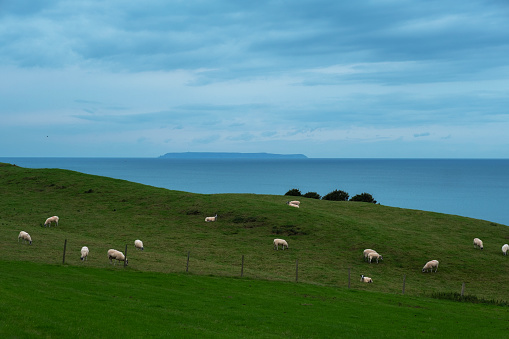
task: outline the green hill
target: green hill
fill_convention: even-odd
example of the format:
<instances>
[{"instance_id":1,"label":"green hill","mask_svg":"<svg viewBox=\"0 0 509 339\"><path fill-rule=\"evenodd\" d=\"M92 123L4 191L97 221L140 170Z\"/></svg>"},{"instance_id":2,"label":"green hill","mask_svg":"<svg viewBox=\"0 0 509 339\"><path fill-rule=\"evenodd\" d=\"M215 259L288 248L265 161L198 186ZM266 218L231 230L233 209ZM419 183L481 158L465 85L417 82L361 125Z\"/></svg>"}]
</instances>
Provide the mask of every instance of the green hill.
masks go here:
<instances>
[{"instance_id":1,"label":"green hill","mask_svg":"<svg viewBox=\"0 0 509 339\"><path fill-rule=\"evenodd\" d=\"M77 265L55 265L0 260L0 338L29 338L40 337L63 338L160 337L183 338L356 338L360 337L391 338L434 337L442 338L503 337L507 334L509 307L464 303L426 298L299 283L195 275L182 273L165 274L152 272L138 272L121 268L111 270Z\"/></svg>"},{"instance_id":2,"label":"green hill","mask_svg":"<svg viewBox=\"0 0 509 339\"><path fill-rule=\"evenodd\" d=\"M67 238L66 265L123 270L122 266L109 264L106 253L110 247L123 251L127 243L128 271L185 272L189 253L189 272L193 274L232 277L240 276L242 259L244 255L244 278L295 282L298 259L298 282L347 288L350 269L352 289L401 294L403 279L406 275L406 295L429 296L433 292L460 292L462 282L466 285L466 292L487 299L508 300L509 290L506 280L509 273L509 258L502 255L501 246L509 241L509 228L503 225L469 218L355 202L336 202L302 198L300 210L286 206L286 196L239 194L194 194L152 187L120 180L55 169L27 169L3 163L0 168L0 259L10 261L25 261L48 264L61 264L64 244ZM366 248L374 248L385 258L379 265L363 262L362 252ZM440 260L438 274L421 273L422 266L430 259ZM273 251L272 240L277 237L286 238L290 248L284 251ZM34 243L30 246L16 242L21 229L31 234ZM61 217L59 227L42 227L46 218L53 215ZM91 251L87 262L80 262L80 248L86 244ZM484 240L484 251L474 249L472 241L475 236ZM364 274L373 278L374 284L360 284L359 274ZM134 239L142 239L146 248L143 252L134 249ZM205 223L203 218L217 214L218 222Z\"/></svg>"}]
</instances>

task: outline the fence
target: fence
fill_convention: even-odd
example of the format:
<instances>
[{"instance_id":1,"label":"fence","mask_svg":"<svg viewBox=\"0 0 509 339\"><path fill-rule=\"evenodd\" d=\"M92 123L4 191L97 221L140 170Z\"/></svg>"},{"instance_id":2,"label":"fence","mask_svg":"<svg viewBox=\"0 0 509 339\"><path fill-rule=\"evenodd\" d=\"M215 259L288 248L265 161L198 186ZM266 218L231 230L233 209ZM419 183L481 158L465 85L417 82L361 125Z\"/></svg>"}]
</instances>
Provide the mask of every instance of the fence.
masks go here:
<instances>
[{"instance_id":1,"label":"fence","mask_svg":"<svg viewBox=\"0 0 509 339\"><path fill-rule=\"evenodd\" d=\"M299 263L297 258L295 265L295 282L298 282ZM241 256L241 262L240 277L244 277L244 255ZM192 253L189 251L187 252L186 273L190 272L189 271L190 255ZM63 255L62 264L65 264L66 247L67 243L67 238L64 242ZM406 274L403 275L402 290L402 294L405 294L406 280ZM351 287L351 268L348 268L348 289L352 288ZM126 243L124 253L126 260L124 260L124 267L128 266L127 265L127 249L128 245ZM464 297L465 286L465 282L463 282L461 288L461 296Z\"/></svg>"}]
</instances>

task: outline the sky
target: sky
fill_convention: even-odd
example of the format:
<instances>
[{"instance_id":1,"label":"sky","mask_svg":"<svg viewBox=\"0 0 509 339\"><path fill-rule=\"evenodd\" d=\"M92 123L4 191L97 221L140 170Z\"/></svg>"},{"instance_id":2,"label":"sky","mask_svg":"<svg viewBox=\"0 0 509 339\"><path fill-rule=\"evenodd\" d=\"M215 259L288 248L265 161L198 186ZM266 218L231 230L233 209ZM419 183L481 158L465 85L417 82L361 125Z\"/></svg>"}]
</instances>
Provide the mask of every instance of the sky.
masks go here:
<instances>
[{"instance_id":1,"label":"sky","mask_svg":"<svg viewBox=\"0 0 509 339\"><path fill-rule=\"evenodd\" d=\"M306 155L313 158L509 158L509 1L441 0L416 1L394 0L358 1L315 0L305 1L263 1L70 0L0 0L0 157L155 157L170 152L262 152Z\"/></svg>"}]
</instances>

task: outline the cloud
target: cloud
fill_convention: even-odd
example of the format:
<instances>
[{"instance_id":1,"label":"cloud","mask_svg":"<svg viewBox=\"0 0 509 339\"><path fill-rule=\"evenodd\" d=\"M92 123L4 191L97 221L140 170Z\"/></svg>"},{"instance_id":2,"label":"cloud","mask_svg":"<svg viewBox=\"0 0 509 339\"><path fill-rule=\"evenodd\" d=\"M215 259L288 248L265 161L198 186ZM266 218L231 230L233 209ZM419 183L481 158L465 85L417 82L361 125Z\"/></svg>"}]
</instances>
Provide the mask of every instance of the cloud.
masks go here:
<instances>
[{"instance_id":1,"label":"cloud","mask_svg":"<svg viewBox=\"0 0 509 339\"><path fill-rule=\"evenodd\" d=\"M213 134L208 136L195 138L192 140L192 144L210 144L220 139L221 137L221 136L217 134Z\"/></svg>"},{"instance_id":2,"label":"cloud","mask_svg":"<svg viewBox=\"0 0 509 339\"><path fill-rule=\"evenodd\" d=\"M381 142L404 145L415 144L437 147L435 143L475 142L488 144L499 151L497 144L507 144L508 136L489 130L508 123L509 69L508 6L502 1L471 1L467 3L451 0L417 3L398 0L370 2L341 2L328 0L302 1L291 3L268 1L252 3L230 1L204 2L169 2L154 0L139 2L85 0L2 2L0 13L0 90L2 94L0 134L11 136L19 145L40 127L50 127L66 135L68 146L91 139L111 144L116 137L140 152L136 139L153 148L172 146L186 151L189 147L222 149L271 151L271 147L304 147L317 154L338 152L337 143L366 144Z\"/></svg>"}]
</instances>

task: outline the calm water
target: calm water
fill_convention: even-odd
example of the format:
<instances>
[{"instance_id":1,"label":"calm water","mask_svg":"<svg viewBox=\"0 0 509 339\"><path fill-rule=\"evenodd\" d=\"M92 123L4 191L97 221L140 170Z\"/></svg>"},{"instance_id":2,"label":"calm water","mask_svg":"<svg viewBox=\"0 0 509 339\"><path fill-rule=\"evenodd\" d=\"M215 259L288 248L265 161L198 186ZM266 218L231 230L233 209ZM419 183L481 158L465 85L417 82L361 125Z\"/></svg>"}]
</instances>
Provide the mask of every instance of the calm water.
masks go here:
<instances>
[{"instance_id":1,"label":"calm water","mask_svg":"<svg viewBox=\"0 0 509 339\"><path fill-rule=\"evenodd\" d=\"M303 193L311 191L324 195L335 189L340 189L352 195L368 192L383 205L453 214L486 220L509 225L509 159L363 159L313 159L281 160L209 159L205 160L191 159L125 158L0 158L0 162L6 162L29 168L59 168L115 178L176 190L198 193L249 193L282 195L292 188L298 188Z\"/></svg>"}]
</instances>

